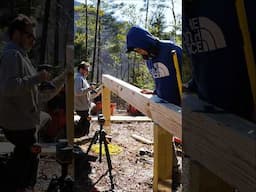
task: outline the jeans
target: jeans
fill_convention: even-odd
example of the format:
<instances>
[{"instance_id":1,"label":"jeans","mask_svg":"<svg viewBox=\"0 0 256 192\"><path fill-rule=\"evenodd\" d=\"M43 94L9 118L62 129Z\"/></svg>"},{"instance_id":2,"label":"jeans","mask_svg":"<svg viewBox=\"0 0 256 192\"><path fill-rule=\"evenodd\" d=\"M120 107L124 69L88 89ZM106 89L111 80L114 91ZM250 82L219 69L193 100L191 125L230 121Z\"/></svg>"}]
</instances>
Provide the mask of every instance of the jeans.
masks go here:
<instances>
[{"instance_id":1,"label":"jeans","mask_svg":"<svg viewBox=\"0 0 256 192\"><path fill-rule=\"evenodd\" d=\"M32 152L32 147L35 142L36 142L36 138L35 135L36 129L20 130L19 131L7 130L5 128L4 133L6 138L13 144L14 144L13 158L8 163L8 174L7 179L8 181L6 182L8 189L8 191L12 191L11 189L12 187L14 192L17 188L24 188L29 186L33 187L36 183L37 173L39 161L39 155Z\"/></svg>"},{"instance_id":2,"label":"jeans","mask_svg":"<svg viewBox=\"0 0 256 192\"><path fill-rule=\"evenodd\" d=\"M75 135L77 136L81 136L79 137L86 135L88 135L89 134L90 122L88 119L89 114L89 110L84 110L86 111L76 111L79 116L81 117L78 123L78 124L77 128L75 132L76 132Z\"/></svg>"}]
</instances>

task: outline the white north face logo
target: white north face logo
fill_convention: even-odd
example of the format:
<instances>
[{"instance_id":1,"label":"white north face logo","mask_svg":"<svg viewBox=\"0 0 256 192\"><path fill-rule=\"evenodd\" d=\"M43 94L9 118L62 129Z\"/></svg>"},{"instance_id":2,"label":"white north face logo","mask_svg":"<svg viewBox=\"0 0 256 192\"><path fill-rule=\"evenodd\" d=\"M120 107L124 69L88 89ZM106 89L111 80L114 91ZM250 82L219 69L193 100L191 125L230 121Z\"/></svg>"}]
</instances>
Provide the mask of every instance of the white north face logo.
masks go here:
<instances>
[{"instance_id":1,"label":"white north face logo","mask_svg":"<svg viewBox=\"0 0 256 192\"><path fill-rule=\"evenodd\" d=\"M150 71L154 79L155 78L159 78L166 77L170 75L168 68L162 63L160 62L155 62L157 63L153 63L153 67Z\"/></svg>"},{"instance_id":2,"label":"white north face logo","mask_svg":"<svg viewBox=\"0 0 256 192\"><path fill-rule=\"evenodd\" d=\"M220 28L216 23L209 19L205 17L195 17L197 18L192 18L189 20L189 24L191 31L184 32L183 35L183 41L184 45L188 48L189 52L193 54L212 51L218 49L226 47L226 42L223 34L221 29Z\"/></svg>"}]
</instances>

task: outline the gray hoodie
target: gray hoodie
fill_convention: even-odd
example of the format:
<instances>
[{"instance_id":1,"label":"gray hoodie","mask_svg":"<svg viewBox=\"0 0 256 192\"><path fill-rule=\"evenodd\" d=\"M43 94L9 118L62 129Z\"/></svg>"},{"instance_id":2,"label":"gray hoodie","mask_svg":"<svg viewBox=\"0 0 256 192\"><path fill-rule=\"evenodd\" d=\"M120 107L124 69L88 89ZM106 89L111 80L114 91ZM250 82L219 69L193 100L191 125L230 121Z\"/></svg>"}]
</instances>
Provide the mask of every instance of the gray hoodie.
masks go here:
<instances>
[{"instance_id":1,"label":"gray hoodie","mask_svg":"<svg viewBox=\"0 0 256 192\"><path fill-rule=\"evenodd\" d=\"M11 42L4 47L0 60L0 127L10 130L23 130L36 128L39 124L40 120L39 95L38 88L37 86L40 82L39 77L36 70L32 64L26 53L24 49L15 44ZM62 87L64 80L64 72L57 81L58 83L58 87ZM49 100L54 95L44 94L44 96L48 96Z\"/></svg>"}]
</instances>

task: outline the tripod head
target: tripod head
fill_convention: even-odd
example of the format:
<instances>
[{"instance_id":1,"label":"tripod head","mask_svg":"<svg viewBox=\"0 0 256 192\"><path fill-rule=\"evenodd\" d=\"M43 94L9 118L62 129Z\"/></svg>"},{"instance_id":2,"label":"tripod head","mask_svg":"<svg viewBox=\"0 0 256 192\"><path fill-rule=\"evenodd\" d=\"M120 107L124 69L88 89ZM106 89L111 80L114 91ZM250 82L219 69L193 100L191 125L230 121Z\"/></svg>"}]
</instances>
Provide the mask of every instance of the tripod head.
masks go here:
<instances>
[{"instance_id":1,"label":"tripod head","mask_svg":"<svg viewBox=\"0 0 256 192\"><path fill-rule=\"evenodd\" d=\"M105 121L105 119L103 115L104 114L99 113L101 114L98 114L98 122L100 125L104 125Z\"/></svg>"}]
</instances>

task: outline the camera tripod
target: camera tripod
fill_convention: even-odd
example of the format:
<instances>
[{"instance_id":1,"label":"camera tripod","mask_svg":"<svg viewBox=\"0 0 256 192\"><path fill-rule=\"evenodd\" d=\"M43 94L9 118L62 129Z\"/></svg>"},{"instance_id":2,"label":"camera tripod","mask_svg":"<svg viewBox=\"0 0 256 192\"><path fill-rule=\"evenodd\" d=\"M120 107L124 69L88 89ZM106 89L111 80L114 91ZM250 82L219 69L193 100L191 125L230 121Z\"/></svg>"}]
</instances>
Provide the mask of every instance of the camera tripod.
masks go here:
<instances>
[{"instance_id":1,"label":"camera tripod","mask_svg":"<svg viewBox=\"0 0 256 192\"><path fill-rule=\"evenodd\" d=\"M99 140L100 149L99 152L99 161L101 164L102 160L102 144L104 144L104 148L106 156L107 161L108 169L93 185L93 186L97 184L108 172L111 184L111 190L115 189L114 188L113 178L112 173L112 167L110 155L108 145L106 138L106 133L104 129L103 130L103 126L105 122L104 116L101 114L99 114L98 117L98 122L100 126L100 129L96 131L88 148L86 152L87 157L88 155L88 154L93 144L97 143L97 140Z\"/></svg>"}]
</instances>

